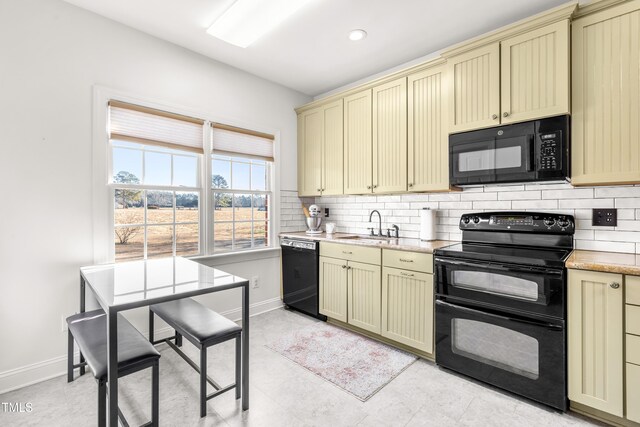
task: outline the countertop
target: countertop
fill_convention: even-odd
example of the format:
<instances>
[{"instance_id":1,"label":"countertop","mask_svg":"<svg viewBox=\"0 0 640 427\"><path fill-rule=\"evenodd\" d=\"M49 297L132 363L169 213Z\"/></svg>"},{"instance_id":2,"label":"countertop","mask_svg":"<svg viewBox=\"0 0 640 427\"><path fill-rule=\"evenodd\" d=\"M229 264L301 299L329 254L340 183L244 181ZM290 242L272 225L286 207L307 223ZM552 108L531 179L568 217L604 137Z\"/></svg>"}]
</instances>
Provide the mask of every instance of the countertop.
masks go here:
<instances>
[{"instance_id":1,"label":"countertop","mask_svg":"<svg viewBox=\"0 0 640 427\"><path fill-rule=\"evenodd\" d=\"M439 240L431 241L423 241L414 238L382 239L378 240L368 238L369 236L344 233L309 235L304 232L287 232L279 234L280 237L294 238L301 239L345 244L399 250L427 253L431 254L436 249L452 245L460 242Z\"/></svg>"},{"instance_id":2,"label":"countertop","mask_svg":"<svg viewBox=\"0 0 640 427\"><path fill-rule=\"evenodd\" d=\"M567 260L565 264L567 268L605 272L634 275L640 275L640 255L636 254L590 251L580 250L574 250Z\"/></svg>"}]
</instances>

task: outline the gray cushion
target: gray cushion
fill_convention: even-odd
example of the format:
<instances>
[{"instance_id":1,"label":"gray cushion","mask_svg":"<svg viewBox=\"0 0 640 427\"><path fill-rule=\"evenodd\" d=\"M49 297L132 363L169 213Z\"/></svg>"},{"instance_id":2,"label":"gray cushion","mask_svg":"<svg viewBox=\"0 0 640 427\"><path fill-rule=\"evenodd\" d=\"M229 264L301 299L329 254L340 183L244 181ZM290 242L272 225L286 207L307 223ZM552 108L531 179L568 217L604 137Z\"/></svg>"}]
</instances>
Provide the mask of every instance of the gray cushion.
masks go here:
<instances>
[{"instance_id":1,"label":"gray cushion","mask_svg":"<svg viewBox=\"0 0 640 427\"><path fill-rule=\"evenodd\" d=\"M151 310L190 341L202 344L208 341L214 341L240 332L242 328L232 321L190 298L171 301L150 306Z\"/></svg>"},{"instance_id":2,"label":"gray cushion","mask_svg":"<svg viewBox=\"0 0 640 427\"><path fill-rule=\"evenodd\" d=\"M107 333L106 314L101 309L74 315L67 318L68 327L86 360L89 367L97 379L104 379L107 375ZM158 359L161 355L148 340L120 314L118 314L118 370L123 369L148 359Z\"/></svg>"}]
</instances>

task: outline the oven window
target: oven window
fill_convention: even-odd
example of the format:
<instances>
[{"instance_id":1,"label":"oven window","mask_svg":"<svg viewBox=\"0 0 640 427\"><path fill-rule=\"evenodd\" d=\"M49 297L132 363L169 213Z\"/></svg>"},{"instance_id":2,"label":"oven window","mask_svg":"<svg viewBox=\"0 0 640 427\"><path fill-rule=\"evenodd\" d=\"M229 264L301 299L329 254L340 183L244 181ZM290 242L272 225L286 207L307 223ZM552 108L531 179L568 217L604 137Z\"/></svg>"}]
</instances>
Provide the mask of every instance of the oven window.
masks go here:
<instances>
[{"instance_id":1,"label":"oven window","mask_svg":"<svg viewBox=\"0 0 640 427\"><path fill-rule=\"evenodd\" d=\"M534 281L516 277L487 272L473 271L457 270L452 273L452 286L464 289L474 290L504 296L532 301L538 301L538 284Z\"/></svg>"},{"instance_id":2,"label":"oven window","mask_svg":"<svg viewBox=\"0 0 640 427\"><path fill-rule=\"evenodd\" d=\"M535 380L539 375L539 345L538 340L532 337L510 329L488 323L466 319L453 318L451 322L452 332L452 339L451 344L453 353Z\"/></svg>"},{"instance_id":3,"label":"oven window","mask_svg":"<svg viewBox=\"0 0 640 427\"><path fill-rule=\"evenodd\" d=\"M459 172L468 172L510 168L518 168L522 167L522 146L513 146L502 148L458 153L458 166Z\"/></svg>"}]
</instances>

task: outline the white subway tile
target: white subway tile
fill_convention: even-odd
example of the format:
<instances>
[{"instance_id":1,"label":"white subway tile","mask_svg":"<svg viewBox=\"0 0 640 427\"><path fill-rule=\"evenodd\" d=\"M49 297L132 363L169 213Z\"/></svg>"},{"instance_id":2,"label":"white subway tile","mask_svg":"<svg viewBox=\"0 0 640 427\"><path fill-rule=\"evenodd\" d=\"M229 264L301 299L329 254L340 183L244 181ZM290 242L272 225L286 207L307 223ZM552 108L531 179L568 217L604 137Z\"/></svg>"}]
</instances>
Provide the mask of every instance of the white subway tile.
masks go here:
<instances>
[{"instance_id":1,"label":"white subway tile","mask_svg":"<svg viewBox=\"0 0 640 427\"><path fill-rule=\"evenodd\" d=\"M637 209L640 208L640 198L616 198L615 201L615 207L618 208L633 208Z\"/></svg>"},{"instance_id":2,"label":"white subway tile","mask_svg":"<svg viewBox=\"0 0 640 427\"><path fill-rule=\"evenodd\" d=\"M410 204L410 208L413 209L424 209L422 208L438 209L439 205L439 202L411 202Z\"/></svg>"},{"instance_id":3,"label":"white subway tile","mask_svg":"<svg viewBox=\"0 0 640 427\"><path fill-rule=\"evenodd\" d=\"M596 229L595 234L595 239L598 240L612 241L623 242L640 242L640 232L626 231L601 231L600 229Z\"/></svg>"},{"instance_id":4,"label":"white subway tile","mask_svg":"<svg viewBox=\"0 0 640 427\"><path fill-rule=\"evenodd\" d=\"M516 210L537 209L558 209L558 200L532 200L530 201L512 201L512 209Z\"/></svg>"},{"instance_id":5,"label":"white subway tile","mask_svg":"<svg viewBox=\"0 0 640 427\"><path fill-rule=\"evenodd\" d=\"M453 201L447 202L443 201L439 203L439 208L442 209L472 209L472 202L461 202Z\"/></svg>"},{"instance_id":6,"label":"white subway tile","mask_svg":"<svg viewBox=\"0 0 640 427\"><path fill-rule=\"evenodd\" d=\"M635 219L635 210L633 209L618 209L617 212L617 216L618 220L631 220Z\"/></svg>"},{"instance_id":7,"label":"white subway tile","mask_svg":"<svg viewBox=\"0 0 640 427\"><path fill-rule=\"evenodd\" d=\"M631 197L640 198L640 187L628 186L619 186L615 187L599 187L595 189L595 198L606 198L610 197L617 198L627 198Z\"/></svg>"},{"instance_id":8,"label":"white subway tile","mask_svg":"<svg viewBox=\"0 0 640 427\"><path fill-rule=\"evenodd\" d=\"M434 194L430 194L429 197L429 201L437 201L441 202L454 201L459 201L461 196L460 193L438 193Z\"/></svg>"},{"instance_id":9,"label":"white subway tile","mask_svg":"<svg viewBox=\"0 0 640 427\"><path fill-rule=\"evenodd\" d=\"M410 207L410 203L406 202L402 203L403 202L387 202L383 205L385 209L394 209L392 210L399 209L409 209Z\"/></svg>"},{"instance_id":10,"label":"white subway tile","mask_svg":"<svg viewBox=\"0 0 640 427\"><path fill-rule=\"evenodd\" d=\"M566 200L562 198L559 202L559 208L575 208L573 209L581 208L612 208L614 204L614 199L570 199Z\"/></svg>"},{"instance_id":11,"label":"white subway tile","mask_svg":"<svg viewBox=\"0 0 640 427\"><path fill-rule=\"evenodd\" d=\"M635 252L636 244L634 243L625 243L609 241L585 240L576 240L575 244L575 248L582 250L605 251L610 252L633 253Z\"/></svg>"},{"instance_id":12,"label":"white subway tile","mask_svg":"<svg viewBox=\"0 0 640 427\"><path fill-rule=\"evenodd\" d=\"M594 230L576 230L574 235L574 239L579 240L593 240L594 238Z\"/></svg>"},{"instance_id":13,"label":"white subway tile","mask_svg":"<svg viewBox=\"0 0 640 427\"><path fill-rule=\"evenodd\" d=\"M640 231L640 221L632 220L620 220L620 218L617 222L617 226L615 228L616 231Z\"/></svg>"},{"instance_id":14,"label":"white subway tile","mask_svg":"<svg viewBox=\"0 0 640 427\"><path fill-rule=\"evenodd\" d=\"M575 188L569 183L559 183L551 184L540 183L536 184L526 184L526 189L529 190L551 190L570 189Z\"/></svg>"},{"instance_id":15,"label":"white subway tile","mask_svg":"<svg viewBox=\"0 0 640 427\"><path fill-rule=\"evenodd\" d=\"M542 190L542 198L545 199L593 199L594 190L591 188L581 188L579 189L574 189L552 190Z\"/></svg>"},{"instance_id":16,"label":"white subway tile","mask_svg":"<svg viewBox=\"0 0 640 427\"><path fill-rule=\"evenodd\" d=\"M402 202L428 202L429 198L428 194L405 194L407 195L402 195L401 198Z\"/></svg>"},{"instance_id":17,"label":"white subway tile","mask_svg":"<svg viewBox=\"0 0 640 427\"><path fill-rule=\"evenodd\" d=\"M498 200L537 200L541 199L541 191L525 191L503 192L498 193Z\"/></svg>"},{"instance_id":18,"label":"white subway tile","mask_svg":"<svg viewBox=\"0 0 640 427\"><path fill-rule=\"evenodd\" d=\"M419 210L417 209L410 210L408 209L402 209L400 210L394 210L393 213L394 216L398 216L415 217L419 216Z\"/></svg>"},{"instance_id":19,"label":"white subway tile","mask_svg":"<svg viewBox=\"0 0 640 427\"><path fill-rule=\"evenodd\" d=\"M481 201L475 202L474 200L473 205L473 210L510 210L512 202L510 201Z\"/></svg>"},{"instance_id":20,"label":"white subway tile","mask_svg":"<svg viewBox=\"0 0 640 427\"><path fill-rule=\"evenodd\" d=\"M487 193L473 193L463 192L460 199L462 201L476 201L497 200L498 198L498 193L493 192Z\"/></svg>"}]
</instances>

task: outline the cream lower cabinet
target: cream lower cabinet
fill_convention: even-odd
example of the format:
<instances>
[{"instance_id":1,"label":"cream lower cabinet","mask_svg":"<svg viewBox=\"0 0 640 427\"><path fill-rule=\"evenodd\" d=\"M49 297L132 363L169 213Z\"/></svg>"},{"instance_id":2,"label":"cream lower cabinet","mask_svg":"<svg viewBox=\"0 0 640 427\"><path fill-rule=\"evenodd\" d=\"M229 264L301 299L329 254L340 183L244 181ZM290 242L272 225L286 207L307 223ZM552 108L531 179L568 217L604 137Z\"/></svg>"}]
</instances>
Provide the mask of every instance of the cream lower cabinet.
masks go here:
<instances>
[{"instance_id":1,"label":"cream lower cabinet","mask_svg":"<svg viewBox=\"0 0 640 427\"><path fill-rule=\"evenodd\" d=\"M381 269L380 265L375 265L349 261L347 266L348 288L348 294L347 298L348 304L348 323L365 330L378 334L380 334L381 322Z\"/></svg>"},{"instance_id":2,"label":"cream lower cabinet","mask_svg":"<svg viewBox=\"0 0 640 427\"><path fill-rule=\"evenodd\" d=\"M617 6L572 21L572 139L571 143L572 185L595 185L633 183L640 183L640 65L640 0L622 2Z\"/></svg>"},{"instance_id":3,"label":"cream lower cabinet","mask_svg":"<svg viewBox=\"0 0 640 427\"><path fill-rule=\"evenodd\" d=\"M433 353L433 318L434 314L433 303L433 275L404 269L392 268L384 266L382 274L382 336L428 353Z\"/></svg>"},{"instance_id":4,"label":"cream lower cabinet","mask_svg":"<svg viewBox=\"0 0 640 427\"><path fill-rule=\"evenodd\" d=\"M624 309L623 288L623 276L619 274L574 270L568 270L568 391L570 400L619 417L624 417L624 365L623 342L624 329L623 324Z\"/></svg>"},{"instance_id":5,"label":"cream lower cabinet","mask_svg":"<svg viewBox=\"0 0 640 427\"><path fill-rule=\"evenodd\" d=\"M347 262L343 260L321 256L319 262L319 312L324 315L347 323L347 279L346 266Z\"/></svg>"}]
</instances>

